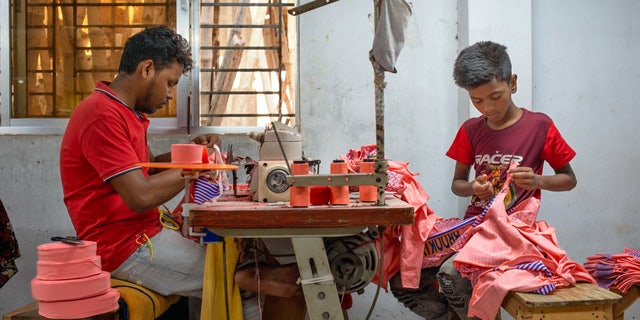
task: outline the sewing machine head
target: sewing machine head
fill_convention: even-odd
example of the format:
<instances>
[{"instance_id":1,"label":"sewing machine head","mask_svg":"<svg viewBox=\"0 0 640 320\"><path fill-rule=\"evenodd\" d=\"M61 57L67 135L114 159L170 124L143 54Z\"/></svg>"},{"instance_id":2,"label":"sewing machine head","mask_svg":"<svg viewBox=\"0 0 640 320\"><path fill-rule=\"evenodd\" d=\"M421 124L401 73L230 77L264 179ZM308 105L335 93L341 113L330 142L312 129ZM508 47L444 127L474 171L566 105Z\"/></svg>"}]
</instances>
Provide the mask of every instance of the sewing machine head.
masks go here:
<instances>
[{"instance_id":1,"label":"sewing machine head","mask_svg":"<svg viewBox=\"0 0 640 320\"><path fill-rule=\"evenodd\" d=\"M286 162L290 164L295 160L299 160L303 158L302 145L302 138L298 131L294 128L274 122L272 127L268 127L263 133L251 133L249 136L260 143L259 154L259 160L257 166L253 171L251 176L250 191L254 201L270 203L283 201L284 202L289 201L289 185L286 180L286 176L289 175L289 167Z\"/></svg>"}]
</instances>

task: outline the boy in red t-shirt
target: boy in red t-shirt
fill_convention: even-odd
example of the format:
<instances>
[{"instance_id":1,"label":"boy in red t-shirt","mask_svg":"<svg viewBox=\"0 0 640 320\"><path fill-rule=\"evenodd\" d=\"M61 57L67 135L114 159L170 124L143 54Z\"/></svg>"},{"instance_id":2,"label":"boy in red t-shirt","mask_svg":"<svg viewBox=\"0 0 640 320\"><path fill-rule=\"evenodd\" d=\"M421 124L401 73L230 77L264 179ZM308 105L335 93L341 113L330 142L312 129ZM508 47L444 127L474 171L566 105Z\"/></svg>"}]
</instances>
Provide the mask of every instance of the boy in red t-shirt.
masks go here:
<instances>
[{"instance_id":1,"label":"boy in red t-shirt","mask_svg":"<svg viewBox=\"0 0 640 320\"><path fill-rule=\"evenodd\" d=\"M576 153L562 137L551 119L543 113L533 112L515 105L511 97L517 90L517 75L511 73L511 63L505 46L484 40L462 50L455 61L453 75L456 84L467 91L474 107L482 114L463 123L446 155L456 161L451 189L455 195L472 198L465 214L465 219L480 214L494 195L502 188L508 174L512 176L512 183L508 188L509 192L505 198L505 206L507 210L530 197L540 198L541 190L556 191L567 191L573 189L577 182L570 164ZM416 290L395 290L394 294L415 312L428 319L449 319L453 318L468 319L468 307L473 288L469 280L462 277L453 266L454 254L439 267L423 269L420 289ZM554 169L554 175L542 175L545 160ZM510 162L518 162L518 167L508 170ZM472 166L475 173L475 177L469 179ZM438 279L438 286L433 286L434 279Z\"/></svg>"}]
</instances>

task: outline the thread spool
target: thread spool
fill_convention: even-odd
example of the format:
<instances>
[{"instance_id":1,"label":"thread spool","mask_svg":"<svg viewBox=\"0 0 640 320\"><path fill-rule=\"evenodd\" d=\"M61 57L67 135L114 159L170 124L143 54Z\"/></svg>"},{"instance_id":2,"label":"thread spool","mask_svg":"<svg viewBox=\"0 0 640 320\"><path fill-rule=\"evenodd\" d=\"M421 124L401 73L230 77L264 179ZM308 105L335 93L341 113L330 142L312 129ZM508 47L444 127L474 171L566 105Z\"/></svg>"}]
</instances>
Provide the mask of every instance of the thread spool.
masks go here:
<instances>
[{"instance_id":1,"label":"thread spool","mask_svg":"<svg viewBox=\"0 0 640 320\"><path fill-rule=\"evenodd\" d=\"M330 204L339 205L344 205L349 203L349 186L330 186ZM334 160L330 166L330 174L347 174L348 170L347 163L343 160Z\"/></svg>"},{"instance_id":2,"label":"thread spool","mask_svg":"<svg viewBox=\"0 0 640 320\"><path fill-rule=\"evenodd\" d=\"M293 207L308 207L310 204L310 188L307 186L294 186L290 188L290 205ZM293 176L300 175L308 175L309 171L309 166L308 162L300 160L295 160L291 166L291 172Z\"/></svg>"},{"instance_id":3,"label":"thread spool","mask_svg":"<svg viewBox=\"0 0 640 320\"><path fill-rule=\"evenodd\" d=\"M362 202L373 202L377 201L377 187L374 185L363 185L359 187L359 200ZM374 173L374 159L364 159L360 164L360 173Z\"/></svg>"}]
</instances>

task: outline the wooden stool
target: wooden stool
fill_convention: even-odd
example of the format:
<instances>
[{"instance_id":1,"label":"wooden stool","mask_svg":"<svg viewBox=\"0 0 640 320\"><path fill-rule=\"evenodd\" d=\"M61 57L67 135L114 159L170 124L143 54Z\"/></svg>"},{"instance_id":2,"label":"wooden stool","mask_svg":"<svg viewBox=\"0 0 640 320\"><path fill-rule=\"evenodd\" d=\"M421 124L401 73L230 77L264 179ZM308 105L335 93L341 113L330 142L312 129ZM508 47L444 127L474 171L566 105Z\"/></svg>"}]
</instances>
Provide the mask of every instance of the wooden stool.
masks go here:
<instances>
[{"instance_id":1,"label":"wooden stool","mask_svg":"<svg viewBox=\"0 0 640 320\"><path fill-rule=\"evenodd\" d=\"M36 301L31 303L13 311L7 314L3 315L3 320L48 320L48 319L39 315L38 310L38 302ZM119 318L117 311L113 311L108 313L87 318L79 319L77 320L118 320Z\"/></svg>"},{"instance_id":2,"label":"wooden stool","mask_svg":"<svg viewBox=\"0 0 640 320\"><path fill-rule=\"evenodd\" d=\"M629 289L625 294L616 289L612 289L613 292L622 296L622 298L613 306L613 310L614 320L624 320L624 314L625 310L633 304L640 296L640 285L635 285Z\"/></svg>"},{"instance_id":3,"label":"wooden stool","mask_svg":"<svg viewBox=\"0 0 640 320\"><path fill-rule=\"evenodd\" d=\"M153 291L138 285L125 281L113 278L111 278L111 287L119 291L121 298L126 302L128 309L130 320L141 319L156 319L170 307L180 299L179 295L165 296L161 295Z\"/></svg>"},{"instance_id":4,"label":"wooden stool","mask_svg":"<svg viewBox=\"0 0 640 320\"><path fill-rule=\"evenodd\" d=\"M501 306L516 320L577 320L594 319L603 320L614 319L613 314L614 304L620 300L621 296L608 290L591 283L577 283L571 287L556 289L552 294L546 295L542 295L533 293L509 292Z\"/></svg>"}]
</instances>

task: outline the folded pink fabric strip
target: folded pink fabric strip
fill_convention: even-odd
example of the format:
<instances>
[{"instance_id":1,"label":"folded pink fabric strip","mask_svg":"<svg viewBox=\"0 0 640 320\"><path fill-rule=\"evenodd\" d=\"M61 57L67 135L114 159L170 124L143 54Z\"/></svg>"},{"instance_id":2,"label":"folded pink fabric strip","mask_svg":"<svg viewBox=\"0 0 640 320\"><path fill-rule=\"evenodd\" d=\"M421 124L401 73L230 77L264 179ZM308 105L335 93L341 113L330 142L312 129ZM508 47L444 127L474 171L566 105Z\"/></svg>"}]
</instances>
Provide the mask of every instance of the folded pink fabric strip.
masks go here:
<instances>
[{"instance_id":1,"label":"folded pink fabric strip","mask_svg":"<svg viewBox=\"0 0 640 320\"><path fill-rule=\"evenodd\" d=\"M617 254L599 253L589 256L583 265L588 272L596 279L598 285L604 288L614 288L626 293L632 286L640 284L640 251L632 248L625 248L623 253Z\"/></svg>"}]
</instances>

